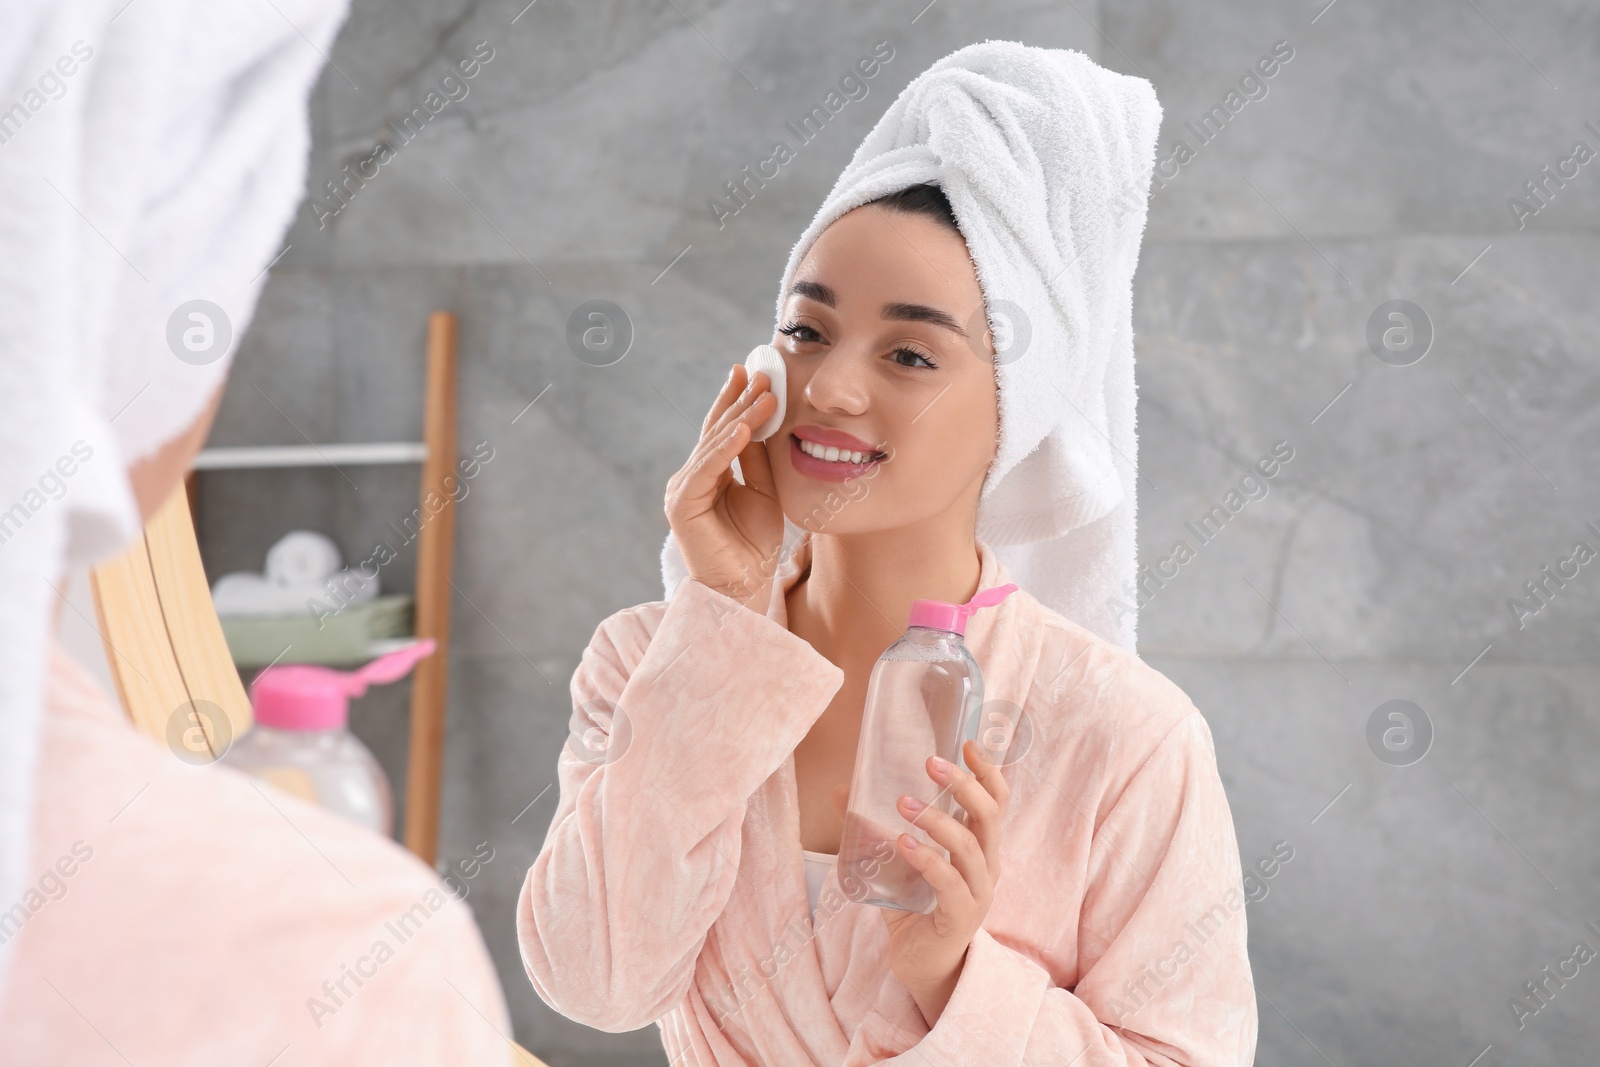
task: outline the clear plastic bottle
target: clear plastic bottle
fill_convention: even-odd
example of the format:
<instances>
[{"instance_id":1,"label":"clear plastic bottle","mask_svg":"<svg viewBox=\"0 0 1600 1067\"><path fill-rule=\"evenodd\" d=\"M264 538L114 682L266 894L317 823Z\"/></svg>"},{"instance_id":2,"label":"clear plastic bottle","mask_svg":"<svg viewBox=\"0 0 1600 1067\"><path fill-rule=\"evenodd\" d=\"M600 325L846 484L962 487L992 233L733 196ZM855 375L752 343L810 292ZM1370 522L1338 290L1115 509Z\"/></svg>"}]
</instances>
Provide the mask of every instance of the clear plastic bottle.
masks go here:
<instances>
[{"instance_id":1,"label":"clear plastic bottle","mask_svg":"<svg viewBox=\"0 0 1600 1067\"><path fill-rule=\"evenodd\" d=\"M393 682L406 675L418 661L434 651L435 642L429 638L380 657L351 673L307 664L270 667L258 674L249 688L255 722L250 730L223 754L222 762L341 815L377 833L392 837L392 789L380 765L367 747L347 731L349 697L363 695L369 684Z\"/></svg>"},{"instance_id":2,"label":"clear plastic bottle","mask_svg":"<svg viewBox=\"0 0 1600 1067\"><path fill-rule=\"evenodd\" d=\"M964 643L965 622L975 610L999 603L1019 586L1009 584L982 590L963 606L929 599L913 602L907 632L880 656L870 675L839 853L840 883L854 902L927 914L936 907L936 893L923 876L903 858L896 839L904 831L941 855L949 855L922 828L899 812L899 796L909 795L946 814L954 814L954 797L925 772L927 756L936 755L964 767L963 741L976 735L984 693L981 670Z\"/></svg>"}]
</instances>

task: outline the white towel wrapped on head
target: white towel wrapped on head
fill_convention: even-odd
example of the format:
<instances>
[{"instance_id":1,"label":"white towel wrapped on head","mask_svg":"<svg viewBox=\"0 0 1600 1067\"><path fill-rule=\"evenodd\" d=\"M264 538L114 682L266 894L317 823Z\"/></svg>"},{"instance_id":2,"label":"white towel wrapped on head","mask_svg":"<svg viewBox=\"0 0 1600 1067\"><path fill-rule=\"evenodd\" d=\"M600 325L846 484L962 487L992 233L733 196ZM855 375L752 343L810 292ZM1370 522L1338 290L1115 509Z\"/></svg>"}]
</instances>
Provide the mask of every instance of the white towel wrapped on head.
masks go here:
<instances>
[{"instance_id":1,"label":"white towel wrapped on head","mask_svg":"<svg viewBox=\"0 0 1600 1067\"><path fill-rule=\"evenodd\" d=\"M939 184L951 205L974 263L997 348L1001 439L982 491L977 532L1024 590L1063 616L1132 651L1136 645L1136 611L1130 590L1136 571L1136 449L1131 287L1145 223L1161 110L1149 81L1108 71L1077 51L985 40L943 57L910 82L870 131L792 250L779 289L777 316L802 258L829 223L858 206L916 184ZM667 598L687 571L670 532L661 554ZM797 529L787 522L786 546L793 546Z\"/></svg>"}]
</instances>

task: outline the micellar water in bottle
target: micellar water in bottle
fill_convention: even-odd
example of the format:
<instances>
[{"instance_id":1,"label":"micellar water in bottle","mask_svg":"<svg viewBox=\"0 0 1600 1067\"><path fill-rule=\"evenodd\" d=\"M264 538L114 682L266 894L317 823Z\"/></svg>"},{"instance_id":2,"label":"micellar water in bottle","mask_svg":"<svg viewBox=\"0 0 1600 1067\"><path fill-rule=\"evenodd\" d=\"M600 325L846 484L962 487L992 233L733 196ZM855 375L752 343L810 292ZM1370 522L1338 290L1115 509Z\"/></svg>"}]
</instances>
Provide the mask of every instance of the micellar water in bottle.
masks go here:
<instances>
[{"instance_id":1,"label":"micellar water in bottle","mask_svg":"<svg viewBox=\"0 0 1600 1067\"><path fill-rule=\"evenodd\" d=\"M963 741L976 735L983 698L982 672L963 641L967 618L980 608L997 604L1020 587L1012 583L978 591L965 605L921 598L912 604L907 632L879 657L870 676L838 859L839 871L855 872L853 877L840 879L849 899L861 903L926 914L935 909L936 893L920 872L906 861L896 842L903 831L946 858L949 853L898 809L899 796L909 795L946 814L953 814L954 797L926 774L926 759L936 754L958 766L965 766Z\"/></svg>"},{"instance_id":2,"label":"micellar water in bottle","mask_svg":"<svg viewBox=\"0 0 1600 1067\"><path fill-rule=\"evenodd\" d=\"M221 761L388 837L392 834L393 812L391 787L375 757L347 728L349 699L363 695L370 684L386 684L399 680L437 647L434 638L424 639L386 654L351 673L310 664L273 665L260 672L249 686L254 720L251 730L225 752Z\"/></svg>"}]
</instances>

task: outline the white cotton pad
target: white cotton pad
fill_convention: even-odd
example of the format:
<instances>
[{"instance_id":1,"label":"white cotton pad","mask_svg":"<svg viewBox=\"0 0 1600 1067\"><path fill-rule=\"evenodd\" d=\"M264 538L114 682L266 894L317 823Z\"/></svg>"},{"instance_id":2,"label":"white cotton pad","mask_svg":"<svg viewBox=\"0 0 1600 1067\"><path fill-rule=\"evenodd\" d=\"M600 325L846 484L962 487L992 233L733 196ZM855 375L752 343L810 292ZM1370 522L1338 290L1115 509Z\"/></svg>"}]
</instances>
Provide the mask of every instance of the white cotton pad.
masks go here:
<instances>
[{"instance_id":1,"label":"white cotton pad","mask_svg":"<svg viewBox=\"0 0 1600 1067\"><path fill-rule=\"evenodd\" d=\"M751 376L757 371L764 371L769 379L771 390L778 401L775 411L752 435L752 441L762 441L773 435L783 422L786 410L786 364L781 354L771 344L762 344L755 347L748 355L744 365Z\"/></svg>"}]
</instances>

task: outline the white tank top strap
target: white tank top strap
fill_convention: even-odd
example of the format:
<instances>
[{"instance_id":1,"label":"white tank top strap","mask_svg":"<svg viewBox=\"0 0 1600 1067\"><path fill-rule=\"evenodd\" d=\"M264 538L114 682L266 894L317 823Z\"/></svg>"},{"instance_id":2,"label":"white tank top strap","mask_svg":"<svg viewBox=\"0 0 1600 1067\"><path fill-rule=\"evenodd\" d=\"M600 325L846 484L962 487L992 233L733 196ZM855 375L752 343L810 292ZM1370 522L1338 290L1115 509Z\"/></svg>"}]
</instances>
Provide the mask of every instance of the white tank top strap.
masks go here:
<instances>
[{"instance_id":1,"label":"white tank top strap","mask_svg":"<svg viewBox=\"0 0 1600 1067\"><path fill-rule=\"evenodd\" d=\"M805 873L808 902L812 912L814 913L822 886L837 859L837 854L828 854L802 849L805 865Z\"/></svg>"}]
</instances>

